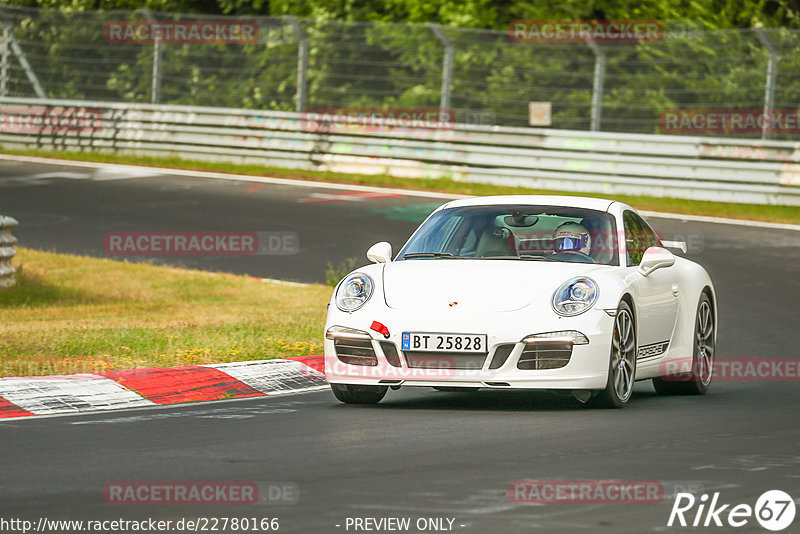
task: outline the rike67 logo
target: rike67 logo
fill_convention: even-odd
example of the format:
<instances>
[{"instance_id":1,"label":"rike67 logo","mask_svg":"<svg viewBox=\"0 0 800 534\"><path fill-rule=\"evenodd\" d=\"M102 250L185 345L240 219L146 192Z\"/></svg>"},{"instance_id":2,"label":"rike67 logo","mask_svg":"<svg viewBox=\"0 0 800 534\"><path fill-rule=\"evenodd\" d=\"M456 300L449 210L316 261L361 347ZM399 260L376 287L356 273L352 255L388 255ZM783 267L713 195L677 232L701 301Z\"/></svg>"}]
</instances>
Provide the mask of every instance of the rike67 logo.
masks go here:
<instances>
[{"instance_id":1,"label":"rike67 logo","mask_svg":"<svg viewBox=\"0 0 800 534\"><path fill-rule=\"evenodd\" d=\"M788 528L793 523L796 512L795 502L789 494L780 490L771 490L762 494L757 500L754 506L744 503L733 505L720 502L720 493L716 492L711 496L704 493L698 498L690 493L678 493L666 526L695 527L721 527L726 526L736 528L751 525L754 519L762 528L775 532L782 531Z\"/></svg>"}]
</instances>

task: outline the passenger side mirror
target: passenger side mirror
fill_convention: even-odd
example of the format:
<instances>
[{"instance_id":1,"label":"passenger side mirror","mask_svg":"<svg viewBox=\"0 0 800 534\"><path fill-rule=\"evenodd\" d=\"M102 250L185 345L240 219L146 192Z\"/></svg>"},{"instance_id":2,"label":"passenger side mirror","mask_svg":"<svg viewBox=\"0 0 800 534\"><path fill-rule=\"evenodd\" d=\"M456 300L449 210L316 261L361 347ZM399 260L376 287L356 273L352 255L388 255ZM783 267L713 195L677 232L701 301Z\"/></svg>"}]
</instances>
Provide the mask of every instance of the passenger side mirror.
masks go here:
<instances>
[{"instance_id":1,"label":"passenger side mirror","mask_svg":"<svg viewBox=\"0 0 800 534\"><path fill-rule=\"evenodd\" d=\"M386 242L380 242L373 245L367 252L366 256L368 260L374 263L387 263L391 262L392 254L392 247L390 243Z\"/></svg>"},{"instance_id":2,"label":"passenger side mirror","mask_svg":"<svg viewBox=\"0 0 800 534\"><path fill-rule=\"evenodd\" d=\"M644 276L648 276L653 272L658 269L672 266L675 262L675 256L667 250L661 247L654 246L648 248L644 253L638 268L638 272Z\"/></svg>"},{"instance_id":3,"label":"passenger side mirror","mask_svg":"<svg viewBox=\"0 0 800 534\"><path fill-rule=\"evenodd\" d=\"M676 241L662 240L662 245L666 248L672 248L676 249L681 250L684 254L687 253L687 246L686 242L682 241Z\"/></svg>"}]
</instances>

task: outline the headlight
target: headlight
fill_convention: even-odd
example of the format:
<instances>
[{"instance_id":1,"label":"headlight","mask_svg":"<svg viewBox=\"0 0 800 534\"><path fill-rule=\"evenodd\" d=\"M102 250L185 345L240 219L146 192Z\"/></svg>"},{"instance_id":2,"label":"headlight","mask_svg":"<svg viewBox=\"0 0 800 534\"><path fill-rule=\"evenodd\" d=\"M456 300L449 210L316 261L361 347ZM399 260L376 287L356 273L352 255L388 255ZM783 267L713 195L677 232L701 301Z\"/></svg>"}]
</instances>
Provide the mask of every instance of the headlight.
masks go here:
<instances>
[{"instance_id":1,"label":"headlight","mask_svg":"<svg viewBox=\"0 0 800 534\"><path fill-rule=\"evenodd\" d=\"M347 276L338 287L336 297L336 304L339 309L346 312L351 312L356 310L363 306L369 299L373 293L374 283L372 279L368 275L361 273L354 273Z\"/></svg>"},{"instance_id":2,"label":"headlight","mask_svg":"<svg viewBox=\"0 0 800 534\"><path fill-rule=\"evenodd\" d=\"M598 290L596 282L589 278L580 277L569 280L558 288L553 295L552 306L556 313L563 316L574 316L583 313L592 307L598 299Z\"/></svg>"},{"instance_id":3,"label":"headlight","mask_svg":"<svg viewBox=\"0 0 800 534\"><path fill-rule=\"evenodd\" d=\"M525 343L530 343L538 341L557 340L565 340L570 341L575 345L584 345L589 343L589 341L585 334L574 330L568 330L566 331L559 331L535 334L526 337L521 340Z\"/></svg>"}]
</instances>

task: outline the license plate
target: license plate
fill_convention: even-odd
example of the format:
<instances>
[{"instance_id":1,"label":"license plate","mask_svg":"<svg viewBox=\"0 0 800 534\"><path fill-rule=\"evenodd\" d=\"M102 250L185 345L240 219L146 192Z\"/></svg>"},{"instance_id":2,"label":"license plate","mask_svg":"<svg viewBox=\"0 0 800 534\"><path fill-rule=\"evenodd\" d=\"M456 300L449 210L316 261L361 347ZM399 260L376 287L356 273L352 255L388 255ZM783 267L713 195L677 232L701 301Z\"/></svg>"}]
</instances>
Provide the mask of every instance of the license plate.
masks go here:
<instances>
[{"instance_id":1,"label":"license plate","mask_svg":"<svg viewBox=\"0 0 800 534\"><path fill-rule=\"evenodd\" d=\"M446 352L479 353L484 353L488 352L487 345L487 335L483 334L465 334L443 333L415 332L402 332L401 345L403 351Z\"/></svg>"}]
</instances>

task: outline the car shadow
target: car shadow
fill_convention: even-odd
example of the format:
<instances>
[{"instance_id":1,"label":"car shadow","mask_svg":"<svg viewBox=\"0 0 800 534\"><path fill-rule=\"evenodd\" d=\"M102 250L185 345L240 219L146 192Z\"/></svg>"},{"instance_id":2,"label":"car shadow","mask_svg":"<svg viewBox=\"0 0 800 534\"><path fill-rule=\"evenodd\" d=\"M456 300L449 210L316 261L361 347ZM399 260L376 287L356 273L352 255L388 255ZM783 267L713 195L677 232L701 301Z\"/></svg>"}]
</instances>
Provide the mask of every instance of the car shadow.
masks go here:
<instances>
[{"instance_id":1,"label":"car shadow","mask_svg":"<svg viewBox=\"0 0 800 534\"><path fill-rule=\"evenodd\" d=\"M525 412L530 411L563 411L582 410L587 408L569 394L561 392L514 390L491 390L485 389L477 391L455 392L442 392L426 388L414 388L425 394L416 394L412 397L393 397L390 392L377 407L388 410L397 409L485 411Z\"/></svg>"},{"instance_id":2,"label":"car shadow","mask_svg":"<svg viewBox=\"0 0 800 534\"><path fill-rule=\"evenodd\" d=\"M362 406L338 404L343 409L365 409L376 410L464 411L521 412L540 411L566 412L590 410L615 411L594 408L580 402L567 392L555 390L518 390L484 389L477 391L451 392L442 392L426 387L407 387L395 392L390 390L382 401L376 405ZM703 406L715 405L719 401L729 402L738 396L747 397L755 393L741 389L722 386L713 389L705 396L700 397L691 395L664 396L655 392L649 382L638 382L626 410L645 407L649 410L672 410L676 404L695 406L699 398L709 398Z\"/></svg>"}]
</instances>

